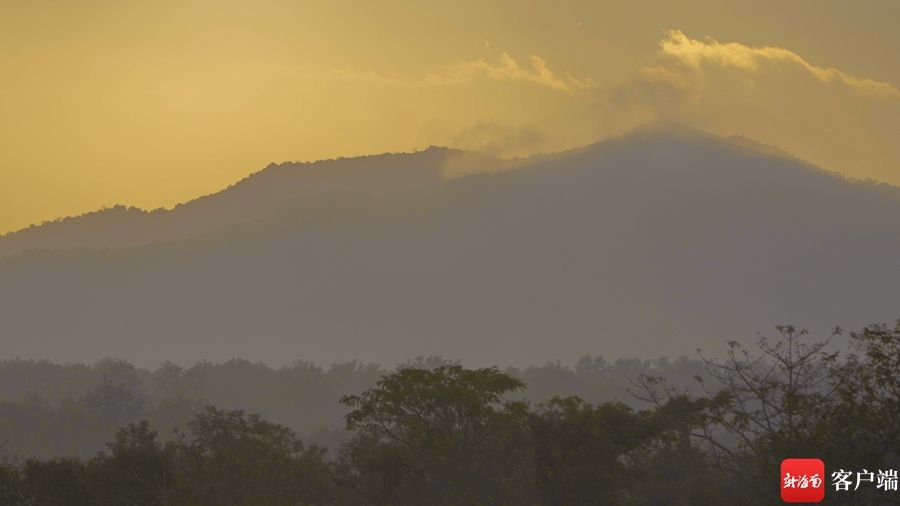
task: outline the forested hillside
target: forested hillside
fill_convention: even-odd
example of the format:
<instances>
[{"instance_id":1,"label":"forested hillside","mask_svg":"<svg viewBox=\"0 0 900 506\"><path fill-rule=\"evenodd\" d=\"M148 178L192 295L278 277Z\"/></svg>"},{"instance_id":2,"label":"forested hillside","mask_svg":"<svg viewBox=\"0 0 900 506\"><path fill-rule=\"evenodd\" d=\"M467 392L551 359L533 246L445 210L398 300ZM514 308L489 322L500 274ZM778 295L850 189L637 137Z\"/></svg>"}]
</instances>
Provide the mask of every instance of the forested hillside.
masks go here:
<instances>
[{"instance_id":1,"label":"forested hillside","mask_svg":"<svg viewBox=\"0 0 900 506\"><path fill-rule=\"evenodd\" d=\"M900 326L873 325L849 336L853 353L844 357L827 351L829 339L814 338L792 327L781 327L779 336L745 348L735 342L723 360L703 360L707 373L699 393L685 394L660 376L643 374L636 383L647 405L639 410L618 402L589 402L578 396L562 396L539 402L525 402L518 397L527 387L523 381L496 368L468 369L455 365L404 367L389 372L365 390L341 397L340 404L347 409L345 439L332 453L299 438L290 428L244 411L206 407L191 415L176 438L164 437L146 420L120 426L104 451L86 458L19 459L9 456L0 464L0 505L298 505L616 505L777 504L780 460L787 457L814 456L825 460L828 504L889 504L897 493L883 486L885 477L898 467L900 398L896 371L900 364ZM830 487L832 471L872 469L872 480L851 491ZM110 398L111 388L105 383L86 397L87 403Z\"/></svg>"}]
</instances>

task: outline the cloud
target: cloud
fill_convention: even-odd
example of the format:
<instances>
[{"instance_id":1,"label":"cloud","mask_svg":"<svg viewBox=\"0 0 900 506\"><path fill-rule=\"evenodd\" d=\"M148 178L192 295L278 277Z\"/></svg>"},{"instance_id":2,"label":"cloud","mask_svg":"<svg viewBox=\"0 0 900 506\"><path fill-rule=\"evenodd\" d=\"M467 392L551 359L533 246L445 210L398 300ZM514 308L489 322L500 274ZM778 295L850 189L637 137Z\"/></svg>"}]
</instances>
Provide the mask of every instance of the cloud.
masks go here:
<instances>
[{"instance_id":1,"label":"cloud","mask_svg":"<svg viewBox=\"0 0 900 506\"><path fill-rule=\"evenodd\" d=\"M799 67L823 83L837 82L849 87L862 95L879 98L900 98L900 90L892 84L847 74L839 69L814 65L796 53L787 49L771 46L755 47L735 42L722 43L707 36L704 40L692 39L679 30L670 30L660 42L660 55L672 59L696 71L702 70L705 65L713 65L726 68L733 68L752 73L761 72L766 64L787 64ZM663 66L645 68L645 74L651 79L666 79L678 86L683 86L682 77L671 69Z\"/></svg>"},{"instance_id":2,"label":"cloud","mask_svg":"<svg viewBox=\"0 0 900 506\"><path fill-rule=\"evenodd\" d=\"M446 65L420 79L402 79L373 72L344 69L335 69L316 73L313 77L319 80L335 80L354 81L403 88L420 88L440 86L448 86L466 84L482 78L498 81L524 82L571 95L580 90L586 90L592 86L592 81L585 79L578 79L571 76L562 77L553 72L545 60L538 55L531 55L527 64L522 64L504 51L494 62L482 58L474 60L466 60L450 65Z\"/></svg>"},{"instance_id":3,"label":"cloud","mask_svg":"<svg viewBox=\"0 0 900 506\"><path fill-rule=\"evenodd\" d=\"M707 68L735 69L752 74L759 74L779 64L795 66L822 83L839 83L866 97L900 99L900 89L889 83L852 75L835 68L815 65L791 50L773 46L756 47L737 42L721 42L710 37L693 39L677 29L667 31L659 43L660 63L642 69L640 77L644 85L664 86L670 88L670 92L685 95L696 93L697 77ZM420 88L462 85L481 79L527 83L574 96L580 92L589 91L603 93L590 78L577 78L567 74L563 76L552 70L546 60L537 55L530 55L527 62L522 62L503 51L493 60L482 58L442 66L418 79L405 79L375 72L346 69L329 70L312 75L314 79L351 81L400 88Z\"/></svg>"},{"instance_id":4,"label":"cloud","mask_svg":"<svg viewBox=\"0 0 900 506\"><path fill-rule=\"evenodd\" d=\"M895 182L899 150L890 134L897 129L900 92L895 85L848 73L838 64L827 61L813 63L803 55L775 45L756 46L740 41L725 41L687 35L682 30L670 30L655 39L657 46L644 56L644 65L630 66L619 74L603 75L604 61L594 62L595 75L579 69L574 79L566 71L563 59L519 58L499 51L480 58L445 61L446 65L427 66L416 74L395 74L375 68L375 72L337 71L326 75L329 88L339 80L371 88L380 105L400 99L405 107L385 107L381 115L396 120L401 114L420 145L440 144L507 157L562 150L620 134L648 121L661 120L682 123L722 135L740 134L782 148L815 164L852 174ZM506 90L516 90L505 100ZM336 87L336 94L348 91Z\"/></svg>"},{"instance_id":5,"label":"cloud","mask_svg":"<svg viewBox=\"0 0 900 506\"><path fill-rule=\"evenodd\" d=\"M498 61L494 63L481 59L460 62L455 65L444 67L441 72L427 75L424 81L432 84L465 83L480 77L501 81L520 81L527 82L570 94L582 89L588 89L592 83L588 80L581 80L570 77L563 78L556 75L549 67L544 59L536 55L531 55L529 59L530 65L524 66L504 51L500 56Z\"/></svg>"},{"instance_id":6,"label":"cloud","mask_svg":"<svg viewBox=\"0 0 900 506\"><path fill-rule=\"evenodd\" d=\"M603 115L617 113L627 122L641 116L683 123L719 134L739 134L783 149L812 163L858 177L869 177L896 183L899 152L893 134L900 123L900 90L893 84L850 74L839 68L816 65L792 50L771 46L754 46L737 42L722 42L709 38L693 39L679 30L671 30L660 39L655 59L637 73L598 93Z\"/></svg>"}]
</instances>

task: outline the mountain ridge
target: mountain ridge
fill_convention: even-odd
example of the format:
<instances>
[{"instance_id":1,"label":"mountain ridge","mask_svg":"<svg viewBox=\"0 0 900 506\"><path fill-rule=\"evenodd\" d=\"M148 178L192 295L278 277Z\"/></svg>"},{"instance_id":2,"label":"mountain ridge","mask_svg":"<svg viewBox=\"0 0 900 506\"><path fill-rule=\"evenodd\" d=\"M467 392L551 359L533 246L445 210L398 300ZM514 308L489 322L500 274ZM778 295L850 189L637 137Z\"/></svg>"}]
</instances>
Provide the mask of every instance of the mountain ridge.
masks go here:
<instances>
[{"instance_id":1,"label":"mountain ridge","mask_svg":"<svg viewBox=\"0 0 900 506\"><path fill-rule=\"evenodd\" d=\"M75 216L65 217L0 235L0 258L32 249L61 250L87 248L119 248L177 239L195 233L204 233L216 228L264 217L271 209L266 199L275 203L315 192L352 191L378 192L393 191L407 191L439 183L446 178L445 169L476 164L490 171L509 163L486 155L447 148L430 147L424 150L410 153L391 153L305 162L271 163L265 167L216 192L195 198L168 209L144 210L133 206L117 205Z\"/></svg>"},{"instance_id":2,"label":"mountain ridge","mask_svg":"<svg viewBox=\"0 0 900 506\"><path fill-rule=\"evenodd\" d=\"M502 159L480 153L433 145L421 151L343 157L306 162L273 162L216 192L199 196L168 209L160 208L149 210L120 204L73 216L59 218L0 235L0 258L34 249L54 250L119 248L177 239L195 233L206 233L216 228L264 217L270 209L263 205L247 206L235 201L234 194L254 192L270 194L256 197L285 201L310 192L345 191L406 191L440 183L454 177L544 164L581 153L608 149L637 140L648 141L710 142L745 150L755 155L772 156L802 163L813 169L854 182L861 182L796 158L784 151L741 136L721 137L682 124L659 121L646 124L626 134L562 152L534 155L528 158ZM191 212L199 209L206 217L189 216ZM194 222L180 226L167 222ZM92 237L90 227L100 228ZM401 168L391 169L388 164L399 164ZM147 230L143 237L134 230ZM232 204L216 205L230 199ZM885 183L880 183L885 188L894 188Z\"/></svg>"},{"instance_id":3,"label":"mountain ridge","mask_svg":"<svg viewBox=\"0 0 900 506\"><path fill-rule=\"evenodd\" d=\"M325 362L354 358L390 364L417 356L441 355L479 365L571 360L590 352L609 357L679 355L699 347L715 352L726 340L748 338L777 324L851 328L896 319L900 305L900 195L873 184L850 181L793 160L770 156L716 140L644 136L627 137L567 153L537 157L515 168L452 178L402 191L339 190L307 193L280 201L249 220L172 239L125 248L26 253L0 260L0 317L6 338L2 355L67 360L95 360L92 350L149 365L165 360L215 360L239 357L273 363L302 359Z\"/></svg>"}]
</instances>

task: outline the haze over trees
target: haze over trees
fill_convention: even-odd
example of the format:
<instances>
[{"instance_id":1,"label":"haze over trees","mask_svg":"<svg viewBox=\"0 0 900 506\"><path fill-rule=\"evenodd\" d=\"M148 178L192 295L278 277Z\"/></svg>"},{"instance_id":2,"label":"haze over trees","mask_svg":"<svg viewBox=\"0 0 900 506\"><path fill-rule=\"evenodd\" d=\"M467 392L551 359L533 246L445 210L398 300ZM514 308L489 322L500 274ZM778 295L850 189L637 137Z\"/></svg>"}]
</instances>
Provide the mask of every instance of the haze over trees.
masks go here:
<instances>
[{"instance_id":1,"label":"haze over trees","mask_svg":"<svg viewBox=\"0 0 900 506\"><path fill-rule=\"evenodd\" d=\"M900 322L896 325L871 325L849 335L849 356L826 352L828 342L786 325L777 338L760 340L746 348L736 343L725 359L704 361L709 377L701 393L682 393L662 377L644 376L642 393L652 405L638 410L619 402L590 403L577 396L559 396L537 404L516 398L526 384L495 368L469 369L456 365L398 368L361 393L345 396L347 437L335 453L301 441L291 429L244 411L207 407L192 416L185 431L165 441L145 420L121 427L103 451L89 458L8 459L0 463L0 504L7 505L307 505L660 505L728 504L753 505L778 503L779 463L783 458L814 454L827 462L825 481L837 469L895 469L900 465L897 428L900 385L895 371L900 350ZM852 492L827 491L828 504L890 504L897 493L870 484Z\"/></svg>"},{"instance_id":2,"label":"haze over trees","mask_svg":"<svg viewBox=\"0 0 900 506\"><path fill-rule=\"evenodd\" d=\"M221 192L167 211L148 213L120 208L42 226L0 238L0 313L5 341L1 357L88 361L112 355L149 368L169 359L182 363L235 358L285 365L299 358L323 364L355 359L393 365L416 356L440 355L472 366L501 364L524 365L559 359L571 364L584 354L647 358L682 355L700 347L713 354L725 352L723 340L745 338L781 322L851 328L896 317L900 271L900 190L892 186L847 180L743 139L725 139L678 127L659 125L566 153L506 162L491 157L443 149L307 164L274 165ZM470 174L447 179L447 170Z\"/></svg>"},{"instance_id":3,"label":"haze over trees","mask_svg":"<svg viewBox=\"0 0 900 506\"><path fill-rule=\"evenodd\" d=\"M186 432L189 420L209 406L225 410L243 409L289 428L303 438L333 451L343 440L344 417L348 410L338 402L342 396L361 393L394 369L353 361L322 367L304 361L278 368L239 359L217 364L203 362L184 368L168 362L152 370L137 368L127 362L106 359L89 366L78 364L59 365L43 361L0 361L0 447L5 453L26 457L90 457L100 451L122 425L148 420L164 441L170 439L176 430ZM619 401L637 407L649 406L629 393L642 374L663 375L680 388L695 389L694 376L706 374L702 361L690 359L643 361L629 358L610 362L599 356L584 356L573 366L553 363L523 368L506 368L502 372L528 385L515 395L538 403L559 395L576 395L592 403ZM400 367L427 369L455 363L433 357L406 362Z\"/></svg>"}]
</instances>

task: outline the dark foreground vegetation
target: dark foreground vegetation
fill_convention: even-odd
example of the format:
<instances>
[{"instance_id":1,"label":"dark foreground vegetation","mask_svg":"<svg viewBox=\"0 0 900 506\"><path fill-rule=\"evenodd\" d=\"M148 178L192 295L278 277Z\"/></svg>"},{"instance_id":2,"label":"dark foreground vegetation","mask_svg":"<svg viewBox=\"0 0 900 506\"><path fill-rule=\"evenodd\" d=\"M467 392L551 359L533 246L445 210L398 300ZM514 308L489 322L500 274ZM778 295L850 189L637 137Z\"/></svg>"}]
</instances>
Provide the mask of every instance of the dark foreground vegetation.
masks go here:
<instances>
[{"instance_id":1,"label":"dark foreground vegetation","mask_svg":"<svg viewBox=\"0 0 900 506\"><path fill-rule=\"evenodd\" d=\"M658 376L642 374L633 387L647 407L639 410L619 402L592 404L575 395L534 403L519 400L525 385L520 379L496 369L469 370L456 365L402 368L383 376L373 387L342 399L346 414L346 440L333 452L302 443L291 429L242 411L207 407L192 415L185 430L163 439L146 420L120 427L105 451L89 458L7 459L0 467L0 505L561 505L645 504L649 505L778 504L779 463L785 457L819 457L826 461L828 475L835 469L899 469L900 460L900 323L895 326L871 326L850 335L852 353L840 355L792 327L781 327L779 340L762 339L750 350L733 343L724 360L703 360L707 373L698 377L698 388L689 393ZM827 502L853 504L897 503L900 494L871 487L836 494L830 486ZM104 384L97 397L114 391L116 387Z\"/></svg>"}]
</instances>

